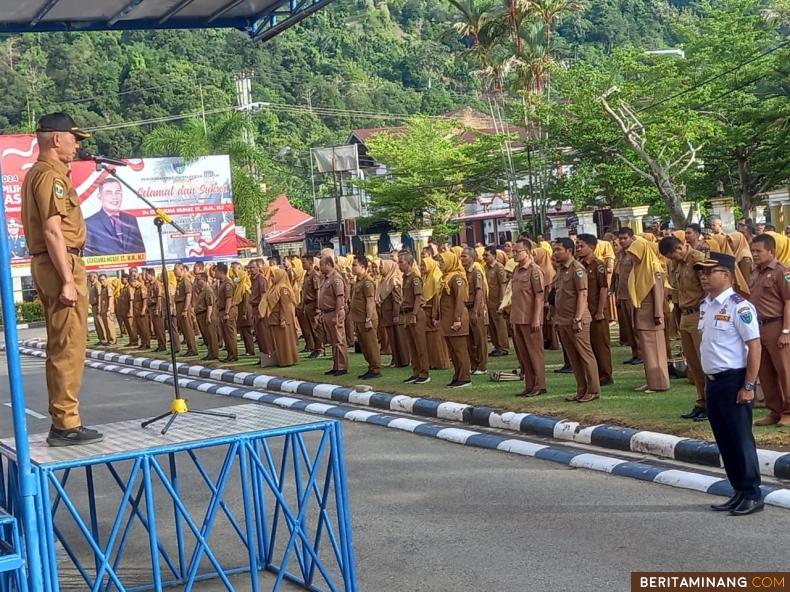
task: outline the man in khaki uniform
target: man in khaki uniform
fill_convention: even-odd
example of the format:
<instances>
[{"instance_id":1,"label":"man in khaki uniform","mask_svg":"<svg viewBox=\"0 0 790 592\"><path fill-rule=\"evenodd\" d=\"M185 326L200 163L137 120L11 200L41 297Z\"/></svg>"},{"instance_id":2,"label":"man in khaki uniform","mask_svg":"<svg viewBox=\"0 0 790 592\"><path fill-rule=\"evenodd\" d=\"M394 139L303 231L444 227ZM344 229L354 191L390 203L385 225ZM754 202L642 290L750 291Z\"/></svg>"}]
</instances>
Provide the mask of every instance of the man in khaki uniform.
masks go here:
<instances>
[{"instance_id":1,"label":"man in khaki uniform","mask_svg":"<svg viewBox=\"0 0 790 592\"><path fill-rule=\"evenodd\" d=\"M419 272L415 269L414 258L410 251L403 250L398 255L398 266L403 275L403 293L400 311L400 324L404 327L412 366L412 376L403 381L407 383L424 384L430 382L429 369L429 361L427 343L427 327L428 319L422 307L423 303L423 282Z\"/></svg>"},{"instance_id":2,"label":"man in khaki uniform","mask_svg":"<svg viewBox=\"0 0 790 592\"><path fill-rule=\"evenodd\" d=\"M147 291L139 276L132 280L132 285L134 292L132 302L132 314L135 328L140 340L140 345L138 349L151 349L150 336L150 329L148 311L148 302Z\"/></svg>"},{"instance_id":3,"label":"man in khaki uniform","mask_svg":"<svg viewBox=\"0 0 790 592\"><path fill-rule=\"evenodd\" d=\"M575 244L571 239L563 237L554 242L553 252L559 264L555 281L556 296L555 301L555 316L562 340L577 381L577 395L566 397L566 400L584 403L596 400L600 395L600 385L596 360L592 350L590 338L590 326L592 319L587 306L588 280L587 273L583 265L575 259Z\"/></svg>"},{"instance_id":4,"label":"man in khaki uniform","mask_svg":"<svg viewBox=\"0 0 790 592\"><path fill-rule=\"evenodd\" d=\"M268 319L261 316L259 306L268 289L268 284L264 275L261 270L265 264L262 259L256 259L251 261L248 267L248 272L251 279L251 291L250 302L252 310L255 338L259 346L260 353L270 355L274 352L273 338L271 334L271 330L268 323ZM307 331L303 328L303 332Z\"/></svg>"},{"instance_id":5,"label":"man in khaki uniform","mask_svg":"<svg viewBox=\"0 0 790 592\"><path fill-rule=\"evenodd\" d=\"M751 247L752 257L755 265L750 282L750 300L756 309L760 328L760 338L762 349L759 378L769 413L766 417L754 423L760 426L777 425L782 427L790 425L790 312L787 307L790 300L790 268L775 258L776 244L775 239L769 234L762 234L754 237Z\"/></svg>"},{"instance_id":6,"label":"man in khaki uniform","mask_svg":"<svg viewBox=\"0 0 790 592\"><path fill-rule=\"evenodd\" d=\"M156 352L164 352L167 348L167 339L164 319L165 305L163 287L162 283L157 279L155 271L152 267L143 270L143 276L147 291L147 305L154 334L157 340L157 347Z\"/></svg>"},{"instance_id":7,"label":"man in khaki uniform","mask_svg":"<svg viewBox=\"0 0 790 592\"><path fill-rule=\"evenodd\" d=\"M503 265L496 260L496 247L487 247L483 255L486 267L486 276L488 287L488 296L486 304L489 323L489 329L493 349L489 356L494 357L499 357L507 355L509 351L508 330L504 315L497 314L503 299L508 281L508 277Z\"/></svg>"},{"instance_id":8,"label":"man in khaki uniform","mask_svg":"<svg viewBox=\"0 0 790 592\"><path fill-rule=\"evenodd\" d=\"M197 272L195 284L198 290L194 308L200 331L207 348L207 355L201 359L205 361L218 359L218 347L217 338L214 327L211 321L214 315L214 311L216 304L216 298L212 290L208 284L208 277L206 273L202 272Z\"/></svg>"},{"instance_id":9,"label":"man in khaki uniform","mask_svg":"<svg viewBox=\"0 0 790 592\"><path fill-rule=\"evenodd\" d=\"M516 242L511 251L518 266L513 271L511 282L511 292L512 296L509 315L512 328L515 348L525 382L525 389L517 397L535 397L547 392L546 387L545 359L543 333L544 304L546 295L546 289L544 272L534 261L532 257L533 243L525 239Z\"/></svg>"},{"instance_id":10,"label":"man in khaki uniform","mask_svg":"<svg viewBox=\"0 0 790 592\"><path fill-rule=\"evenodd\" d=\"M21 205L23 224L31 258L31 275L44 310L47 335L46 378L52 424L46 442L51 446L88 444L100 441L104 437L99 432L82 426L78 398L83 376L86 346L88 303L87 279L82 253L86 237L86 228L80 207L81 201L72 184L68 165L75 157L80 141L90 136L79 129L71 117L64 113L52 113L39 119L36 132L39 149L38 160L27 173L21 189Z\"/></svg>"},{"instance_id":11,"label":"man in khaki uniform","mask_svg":"<svg viewBox=\"0 0 790 592\"><path fill-rule=\"evenodd\" d=\"M587 301L589 312L592 318L590 326L590 336L592 349L596 359L601 387L613 384L613 373L611 353L611 340L609 324L610 320L607 315L609 286L607 278L608 274L605 262L595 257L595 252L598 240L594 235L584 233L577 236L576 247L576 252L587 273L588 282Z\"/></svg>"},{"instance_id":12,"label":"man in khaki uniform","mask_svg":"<svg viewBox=\"0 0 790 592\"><path fill-rule=\"evenodd\" d=\"M217 306L219 313L219 320L228 356L221 361L225 363L237 362L239 358L238 351L237 333L236 322L238 313L237 306L233 304L233 300L235 291L235 286L228 276L228 269L226 264L221 262L216 265L215 270L215 276L220 281L217 297Z\"/></svg>"},{"instance_id":13,"label":"man in khaki uniform","mask_svg":"<svg viewBox=\"0 0 790 592\"><path fill-rule=\"evenodd\" d=\"M303 258L303 264L306 274L303 286L302 299L302 305L304 310L304 314L308 323L308 327L302 327L303 333L310 332L310 340L305 337L307 345L312 342L312 352L309 357L312 358L317 358L323 355L325 338L321 325L318 321L318 313L317 304L318 294L322 281L322 275L316 267L316 263L314 257L308 255Z\"/></svg>"},{"instance_id":14,"label":"man in khaki uniform","mask_svg":"<svg viewBox=\"0 0 790 592\"><path fill-rule=\"evenodd\" d=\"M122 333L129 337L129 345L136 339L136 335L129 320L129 316L131 308L132 293L132 289L129 282L129 276L126 274L122 274L121 279L122 288L116 302L116 314L119 324L122 328Z\"/></svg>"},{"instance_id":15,"label":"man in khaki uniform","mask_svg":"<svg viewBox=\"0 0 790 592\"><path fill-rule=\"evenodd\" d=\"M633 259L627 254L627 250L636 239L632 229L623 226L618 232L618 241L621 247L619 257L617 295L618 315L618 322L620 326L621 338L625 336L626 345L630 346L632 357L622 362L624 364L637 365L642 363L639 350L633 321L634 317L634 307L631 301L628 289L629 277L633 269L634 263Z\"/></svg>"},{"instance_id":16,"label":"man in khaki uniform","mask_svg":"<svg viewBox=\"0 0 790 592\"><path fill-rule=\"evenodd\" d=\"M179 329L187 346L187 351L182 355L185 357L198 355L196 340L190 317L192 306L192 298L193 286L186 269L182 263L175 263L173 272L178 281L174 299L176 309L175 311Z\"/></svg>"},{"instance_id":17,"label":"man in khaki uniform","mask_svg":"<svg viewBox=\"0 0 790 592\"><path fill-rule=\"evenodd\" d=\"M103 333L105 337L105 343L113 346L116 342L116 336L114 316L115 308L115 300L112 288L108 283L106 274L101 274L99 277L100 288L99 311L99 316Z\"/></svg>"},{"instance_id":18,"label":"man in khaki uniform","mask_svg":"<svg viewBox=\"0 0 790 592\"><path fill-rule=\"evenodd\" d=\"M330 344L332 350L333 366L325 375L341 376L347 374L349 365L345 327L346 304L345 299L345 287L342 276L335 267L334 257L322 257L319 263L320 270L324 278L319 290L317 303L323 327L323 333Z\"/></svg>"},{"instance_id":19,"label":"man in khaki uniform","mask_svg":"<svg viewBox=\"0 0 790 592\"><path fill-rule=\"evenodd\" d=\"M105 337L103 324L101 320L100 308L101 290L101 285L98 279L98 273L92 272L88 274L89 283L88 292L89 302L94 323L94 327L97 334L97 345L108 345Z\"/></svg>"},{"instance_id":20,"label":"man in khaki uniform","mask_svg":"<svg viewBox=\"0 0 790 592\"><path fill-rule=\"evenodd\" d=\"M469 312L470 327L468 338L467 337L471 367L471 374L476 375L485 375L487 368L488 355L487 344L487 312L485 304L486 296L486 287L484 275L475 264L477 255L474 249L467 247L462 251L461 262L466 272L468 287L468 297L465 304Z\"/></svg>"},{"instance_id":21,"label":"man in khaki uniform","mask_svg":"<svg viewBox=\"0 0 790 592\"><path fill-rule=\"evenodd\" d=\"M669 275L670 283L676 290L681 316L679 328L683 353L697 392L697 397L694 408L689 412L681 415L682 418L703 421L707 420L705 386L706 375L703 371L700 356L702 337L698 327L700 319L700 306L706 295L698 274L694 269L694 265L706 259L705 255L699 251L671 236L663 238L659 244L659 252L670 260Z\"/></svg>"},{"instance_id":22,"label":"man in khaki uniform","mask_svg":"<svg viewBox=\"0 0 790 592\"><path fill-rule=\"evenodd\" d=\"M362 379L372 379L381 377L381 357L379 345L377 340L378 320L375 299L376 290L373 280L368 273L368 261L364 258L356 258L352 264L352 272L357 278L352 290L350 311L361 350L369 366L367 372L357 376Z\"/></svg>"}]
</instances>

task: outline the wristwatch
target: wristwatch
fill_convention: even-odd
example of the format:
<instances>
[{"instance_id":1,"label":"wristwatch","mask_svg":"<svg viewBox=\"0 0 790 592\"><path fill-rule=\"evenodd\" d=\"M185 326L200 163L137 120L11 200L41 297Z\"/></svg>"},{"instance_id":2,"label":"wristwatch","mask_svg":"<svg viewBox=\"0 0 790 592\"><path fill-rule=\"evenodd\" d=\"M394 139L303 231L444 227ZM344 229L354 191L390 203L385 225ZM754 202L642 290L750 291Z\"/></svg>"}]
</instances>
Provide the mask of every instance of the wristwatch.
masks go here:
<instances>
[{"instance_id":1,"label":"wristwatch","mask_svg":"<svg viewBox=\"0 0 790 592\"><path fill-rule=\"evenodd\" d=\"M371 322L371 318L366 318L365 321L365 323Z\"/></svg>"},{"instance_id":2,"label":"wristwatch","mask_svg":"<svg viewBox=\"0 0 790 592\"><path fill-rule=\"evenodd\" d=\"M748 391L752 391L755 390L755 386L756 386L754 382L746 382L744 385L744 389Z\"/></svg>"},{"instance_id":3,"label":"wristwatch","mask_svg":"<svg viewBox=\"0 0 790 592\"><path fill-rule=\"evenodd\" d=\"M790 335L790 329L782 329L781 333L785 335Z\"/></svg>"},{"instance_id":4,"label":"wristwatch","mask_svg":"<svg viewBox=\"0 0 790 592\"><path fill-rule=\"evenodd\" d=\"M572 320L573 324L578 324L582 322L582 319L576 318L575 318Z\"/></svg>"}]
</instances>

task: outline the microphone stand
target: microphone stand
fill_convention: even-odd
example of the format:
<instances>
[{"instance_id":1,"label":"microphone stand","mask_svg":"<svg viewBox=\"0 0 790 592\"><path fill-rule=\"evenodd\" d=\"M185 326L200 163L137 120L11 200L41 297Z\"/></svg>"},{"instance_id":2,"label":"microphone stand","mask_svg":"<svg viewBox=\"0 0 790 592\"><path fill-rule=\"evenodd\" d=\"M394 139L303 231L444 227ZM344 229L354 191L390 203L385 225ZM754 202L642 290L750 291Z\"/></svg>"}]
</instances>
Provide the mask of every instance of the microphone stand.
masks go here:
<instances>
[{"instance_id":1,"label":"microphone stand","mask_svg":"<svg viewBox=\"0 0 790 592\"><path fill-rule=\"evenodd\" d=\"M164 297L168 318L168 325L169 345L174 392L174 398L169 411L151 419L141 423L141 427L145 428L150 425L165 418L169 418L160 434L165 435L178 416L187 413L235 419L236 414L213 411L189 409L186 399L182 398L180 391L178 370L176 361L174 320L171 315L169 286L163 237L163 227L166 222L181 234L186 233L168 214L153 204L130 185L118 176L114 169L101 162L96 162L96 170L106 172L130 191L156 213L154 223L157 228L160 252L160 258L164 291Z\"/></svg>"}]
</instances>

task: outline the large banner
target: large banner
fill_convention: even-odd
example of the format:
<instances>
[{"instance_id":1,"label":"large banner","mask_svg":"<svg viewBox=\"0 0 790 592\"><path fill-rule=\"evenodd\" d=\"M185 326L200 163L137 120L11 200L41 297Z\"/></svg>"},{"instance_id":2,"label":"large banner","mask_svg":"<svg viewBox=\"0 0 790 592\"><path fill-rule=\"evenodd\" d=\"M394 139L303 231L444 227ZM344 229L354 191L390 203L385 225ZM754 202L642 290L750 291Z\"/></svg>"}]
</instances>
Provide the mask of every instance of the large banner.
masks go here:
<instances>
[{"instance_id":1,"label":"large banner","mask_svg":"<svg viewBox=\"0 0 790 592\"><path fill-rule=\"evenodd\" d=\"M165 259L168 263L219 260L237 257L237 249L229 156L207 156L187 164L179 158L160 158L128 160L128 167L117 167L117 174L146 199L172 217L186 232L180 233L167 224L164 228ZM105 171L88 162L76 162L71 165L73 183L82 200L82 209L87 228L85 259L88 269L112 269L156 264L161 259L154 210ZM36 138L31 135L0 136L0 164L13 276L28 276L30 259L21 221L21 187L26 173L38 157Z\"/></svg>"}]
</instances>

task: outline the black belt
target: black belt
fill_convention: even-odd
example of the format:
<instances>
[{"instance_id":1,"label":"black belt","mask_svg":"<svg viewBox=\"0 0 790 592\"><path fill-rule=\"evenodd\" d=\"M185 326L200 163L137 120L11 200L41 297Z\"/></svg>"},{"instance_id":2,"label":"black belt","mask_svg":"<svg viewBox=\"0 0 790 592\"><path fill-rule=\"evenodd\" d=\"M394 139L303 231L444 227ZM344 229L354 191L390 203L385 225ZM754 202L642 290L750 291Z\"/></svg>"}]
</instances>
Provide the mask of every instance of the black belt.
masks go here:
<instances>
[{"instance_id":1,"label":"black belt","mask_svg":"<svg viewBox=\"0 0 790 592\"><path fill-rule=\"evenodd\" d=\"M757 324L761 327L767 324L782 320L784 318L782 317L769 317L771 318L760 319Z\"/></svg>"},{"instance_id":2,"label":"black belt","mask_svg":"<svg viewBox=\"0 0 790 592\"><path fill-rule=\"evenodd\" d=\"M713 374L706 374L707 378L712 381L721 380L731 376L737 373L741 373L745 372L746 368L741 368L739 369L733 369L727 370Z\"/></svg>"},{"instance_id":3,"label":"black belt","mask_svg":"<svg viewBox=\"0 0 790 592\"><path fill-rule=\"evenodd\" d=\"M466 308L469 309L473 309L474 307L474 303L468 304L469 303L465 303Z\"/></svg>"},{"instance_id":4,"label":"black belt","mask_svg":"<svg viewBox=\"0 0 790 592\"><path fill-rule=\"evenodd\" d=\"M685 309L681 309L681 313L684 314L692 314L700 312L700 307L695 307L697 308Z\"/></svg>"},{"instance_id":5,"label":"black belt","mask_svg":"<svg viewBox=\"0 0 790 592\"><path fill-rule=\"evenodd\" d=\"M400 311L403 314L409 313L413 312L414 309L412 308L401 308Z\"/></svg>"},{"instance_id":6,"label":"black belt","mask_svg":"<svg viewBox=\"0 0 790 592\"><path fill-rule=\"evenodd\" d=\"M317 301L315 300L305 300L304 303L307 304L315 303Z\"/></svg>"},{"instance_id":7,"label":"black belt","mask_svg":"<svg viewBox=\"0 0 790 592\"><path fill-rule=\"evenodd\" d=\"M70 254L75 255L79 257L83 257L84 252L82 249L72 248L67 248L67 253ZM47 253L46 251L41 253L32 254L31 257L34 257L42 255Z\"/></svg>"},{"instance_id":8,"label":"black belt","mask_svg":"<svg viewBox=\"0 0 790 592\"><path fill-rule=\"evenodd\" d=\"M320 311L324 314L326 314L330 313L335 312L335 309L330 309L332 310L322 310Z\"/></svg>"}]
</instances>

